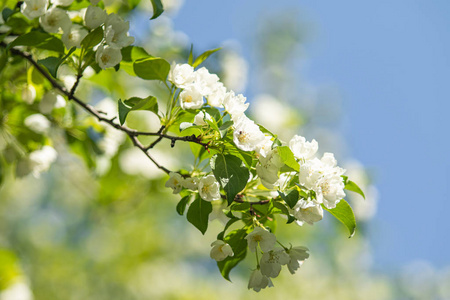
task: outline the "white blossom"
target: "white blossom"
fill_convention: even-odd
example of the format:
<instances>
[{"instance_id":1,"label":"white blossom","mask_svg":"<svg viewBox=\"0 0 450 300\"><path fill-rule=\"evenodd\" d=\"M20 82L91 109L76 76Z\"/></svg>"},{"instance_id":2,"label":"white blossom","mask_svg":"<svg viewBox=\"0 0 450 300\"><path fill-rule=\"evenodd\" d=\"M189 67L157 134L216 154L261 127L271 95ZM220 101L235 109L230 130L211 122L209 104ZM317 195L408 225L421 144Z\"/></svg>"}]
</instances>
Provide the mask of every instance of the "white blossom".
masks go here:
<instances>
[{"instance_id":1,"label":"white blossom","mask_svg":"<svg viewBox=\"0 0 450 300\"><path fill-rule=\"evenodd\" d=\"M332 153L325 153L321 160L315 158L307 161L300 165L299 180L300 184L311 190L316 191L316 198L319 203L323 203L328 209L334 208L339 201L345 196L343 180L341 176L344 174L345 170L336 166L336 161Z\"/></svg>"},{"instance_id":2,"label":"white blossom","mask_svg":"<svg viewBox=\"0 0 450 300\"><path fill-rule=\"evenodd\" d=\"M27 18L31 20L35 18L43 16L47 10L48 4L48 0L25 0L21 7L21 11Z\"/></svg>"},{"instance_id":3,"label":"white blossom","mask_svg":"<svg viewBox=\"0 0 450 300\"><path fill-rule=\"evenodd\" d=\"M210 106L215 107L222 107L224 99L227 94L227 90L222 83L218 82L216 85L214 90L208 95L207 96L207 102Z\"/></svg>"},{"instance_id":4,"label":"white blossom","mask_svg":"<svg viewBox=\"0 0 450 300\"><path fill-rule=\"evenodd\" d=\"M134 41L134 37L128 36L129 25L129 21L125 21L119 16L113 13L107 16L105 23L105 39L107 44L113 47L120 48L118 49L131 45Z\"/></svg>"},{"instance_id":5,"label":"white blossom","mask_svg":"<svg viewBox=\"0 0 450 300\"><path fill-rule=\"evenodd\" d=\"M194 191L197 190L198 186L199 180L197 177L188 177L190 178L185 178L183 182L183 187L187 188Z\"/></svg>"},{"instance_id":6,"label":"white blossom","mask_svg":"<svg viewBox=\"0 0 450 300\"><path fill-rule=\"evenodd\" d=\"M113 67L120 63L122 59L122 55L120 49L114 48L107 45L106 46L102 45L97 49L96 54L96 61L102 69Z\"/></svg>"},{"instance_id":7,"label":"white blossom","mask_svg":"<svg viewBox=\"0 0 450 300\"><path fill-rule=\"evenodd\" d=\"M221 198L220 193L220 189L219 184L215 178L214 175L209 175L200 179L199 183L198 184L198 188L199 194L203 200L208 201L218 200Z\"/></svg>"},{"instance_id":8,"label":"white blossom","mask_svg":"<svg viewBox=\"0 0 450 300\"><path fill-rule=\"evenodd\" d=\"M197 125L207 125L207 122L206 124L205 120L212 121L212 119L210 115L206 112L200 111L194 118L194 124Z\"/></svg>"},{"instance_id":9,"label":"white blossom","mask_svg":"<svg viewBox=\"0 0 450 300\"><path fill-rule=\"evenodd\" d=\"M252 273L250 277L248 285L248 289L252 289L257 292L258 292L262 289L266 288L267 286L269 287L273 287L273 284L270 278L262 274L260 269L255 269Z\"/></svg>"},{"instance_id":10,"label":"white blossom","mask_svg":"<svg viewBox=\"0 0 450 300\"><path fill-rule=\"evenodd\" d=\"M86 10L84 17L84 21L86 26L91 29L97 28L105 22L107 17L107 12L101 8L96 6L90 5Z\"/></svg>"},{"instance_id":11,"label":"white blossom","mask_svg":"<svg viewBox=\"0 0 450 300\"><path fill-rule=\"evenodd\" d=\"M276 239L275 235L264 229L260 227L255 227L253 231L246 236L245 239L247 240L249 249L253 252L255 252L257 248L258 244L263 252L266 252L272 250L276 243Z\"/></svg>"},{"instance_id":12,"label":"white blossom","mask_svg":"<svg viewBox=\"0 0 450 300\"><path fill-rule=\"evenodd\" d=\"M233 134L233 140L236 146L240 149L246 151L253 151L258 149L259 145L265 141L265 135L261 131L259 127L251 120L244 115L242 115L237 121L234 126L235 128Z\"/></svg>"},{"instance_id":13,"label":"white blossom","mask_svg":"<svg viewBox=\"0 0 450 300\"><path fill-rule=\"evenodd\" d=\"M184 109L197 109L202 107L204 102L202 94L197 90L191 86L183 90L180 94L180 106Z\"/></svg>"},{"instance_id":14,"label":"white blossom","mask_svg":"<svg viewBox=\"0 0 450 300\"><path fill-rule=\"evenodd\" d=\"M194 73L194 68L188 64L176 64L174 61L171 66L171 68L168 75L168 80L174 84L177 88L185 88L190 85L193 84L195 78Z\"/></svg>"},{"instance_id":15,"label":"white blossom","mask_svg":"<svg viewBox=\"0 0 450 300\"><path fill-rule=\"evenodd\" d=\"M22 89L22 91L21 95L23 100L28 104L32 104L34 101L36 97L36 90L33 85L30 84L28 85Z\"/></svg>"},{"instance_id":16,"label":"white blossom","mask_svg":"<svg viewBox=\"0 0 450 300\"><path fill-rule=\"evenodd\" d=\"M318 149L318 145L317 141L313 139L311 142L307 142L305 138L301 136L296 135L290 140L289 145L289 147L293 153L296 158L303 160L307 160L313 158L316 153Z\"/></svg>"},{"instance_id":17,"label":"white blossom","mask_svg":"<svg viewBox=\"0 0 450 300\"><path fill-rule=\"evenodd\" d=\"M53 109L61 108L66 106L66 102L64 98L53 90L52 90L44 94L39 104L39 108L40 112L44 114L48 114L52 112Z\"/></svg>"},{"instance_id":18,"label":"white blossom","mask_svg":"<svg viewBox=\"0 0 450 300\"><path fill-rule=\"evenodd\" d=\"M81 44L81 41L88 35L88 31L81 26L77 24L73 24L70 28L70 29L64 32L61 38L67 49L74 47L80 48Z\"/></svg>"},{"instance_id":19,"label":"white blossom","mask_svg":"<svg viewBox=\"0 0 450 300\"><path fill-rule=\"evenodd\" d=\"M212 74L204 67L201 68L194 72L195 79L195 83L196 88L203 96L207 96L211 94L220 87L221 83L219 83L219 78L216 74Z\"/></svg>"},{"instance_id":20,"label":"white blossom","mask_svg":"<svg viewBox=\"0 0 450 300\"><path fill-rule=\"evenodd\" d=\"M34 151L30 153L29 158L30 165L33 175L37 178L39 177L41 173L48 170L53 162L55 161L57 157L57 153L55 149L53 147L49 146L43 146L43 148L39 150Z\"/></svg>"},{"instance_id":21,"label":"white blossom","mask_svg":"<svg viewBox=\"0 0 450 300\"><path fill-rule=\"evenodd\" d=\"M24 121L25 126L26 126L35 132L38 133L42 134L47 132L51 125L50 121L43 115L41 114L35 114L28 116Z\"/></svg>"},{"instance_id":22,"label":"white blossom","mask_svg":"<svg viewBox=\"0 0 450 300\"><path fill-rule=\"evenodd\" d=\"M289 254L290 260L287 266L291 274L294 274L296 270L300 267L307 258L309 258L309 252L308 254L309 249L305 247L301 246L296 246L298 247L293 247L287 251L288 256Z\"/></svg>"},{"instance_id":23,"label":"white blossom","mask_svg":"<svg viewBox=\"0 0 450 300\"><path fill-rule=\"evenodd\" d=\"M66 11L57 7L53 7L47 11L44 15L40 17L40 24L45 31L52 33L58 33L60 27L63 31L67 31L70 28L72 24L70 19Z\"/></svg>"},{"instance_id":24,"label":"white blossom","mask_svg":"<svg viewBox=\"0 0 450 300\"><path fill-rule=\"evenodd\" d=\"M217 261L221 261L228 257L229 256L234 256L234 253L230 245L221 240L216 240L210 245L213 247L210 252L210 256L211 258L216 260Z\"/></svg>"},{"instance_id":25,"label":"white blossom","mask_svg":"<svg viewBox=\"0 0 450 300\"><path fill-rule=\"evenodd\" d=\"M52 3L53 5L58 6L68 6L72 4L74 0L53 0Z\"/></svg>"},{"instance_id":26,"label":"white blossom","mask_svg":"<svg viewBox=\"0 0 450 300\"><path fill-rule=\"evenodd\" d=\"M322 220L323 216L323 209L319 203L310 199L306 200L300 199L294 207L294 215L299 222L296 222L301 225L305 222L311 225L316 222Z\"/></svg>"},{"instance_id":27,"label":"white blossom","mask_svg":"<svg viewBox=\"0 0 450 300\"><path fill-rule=\"evenodd\" d=\"M266 135L264 139L261 143L259 143L257 148L256 150L260 156L265 157L270 153L272 152L272 146L273 144L272 137Z\"/></svg>"},{"instance_id":28,"label":"white blossom","mask_svg":"<svg viewBox=\"0 0 450 300\"><path fill-rule=\"evenodd\" d=\"M273 250L266 252L262 255L260 263L261 273L268 277L274 278L278 276L281 270L281 266L289 263L290 259L289 255L285 251L283 248L278 250Z\"/></svg>"},{"instance_id":29,"label":"white blossom","mask_svg":"<svg viewBox=\"0 0 450 300\"><path fill-rule=\"evenodd\" d=\"M276 148L266 155L266 157L260 156L259 161L255 168L257 173L260 178L262 184L268 189L272 189L279 179L278 174L279 170L284 164L281 159Z\"/></svg>"},{"instance_id":30,"label":"white blossom","mask_svg":"<svg viewBox=\"0 0 450 300\"><path fill-rule=\"evenodd\" d=\"M223 102L226 111L231 115L231 119L234 121L240 118L244 113L248 107L250 103L245 103L246 99L242 94L240 94L236 96L234 92L230 91L225 96Z\"/></svg>"},{"instance_id":31,"label":"white blossom","mask_svg":"<svg viewBox=\"0 0 450 300\"><path fill-rule=\"evenodd\" d=\"M165 184L165 187L169 187L173 189L173 194L176 194L180 192L183 187L184 181L184 179L179 173L171 172L169 174L170 178L169 179Z\"/></svg>"}]
</instances>

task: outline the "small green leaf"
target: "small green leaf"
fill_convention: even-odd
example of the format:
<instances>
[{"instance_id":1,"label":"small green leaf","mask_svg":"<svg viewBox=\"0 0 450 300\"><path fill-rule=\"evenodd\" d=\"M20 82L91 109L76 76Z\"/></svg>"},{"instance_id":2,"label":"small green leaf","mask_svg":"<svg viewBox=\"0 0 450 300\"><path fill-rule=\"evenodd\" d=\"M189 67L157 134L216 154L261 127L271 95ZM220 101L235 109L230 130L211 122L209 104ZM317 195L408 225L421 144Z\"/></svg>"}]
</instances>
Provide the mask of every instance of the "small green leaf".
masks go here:
<instances>
[{"instance_id":1,"label":"small green leaf","mask_svg":"<svg viewBox=\"0 0 450 300\"><path fill-rule=\"evenodd\" d=\"M365 200L365 195L363 191L361 189L355 182L348 180L347 179L344 189L355 192L362 196Z\"/></svg>"},{"instance_id":2,"label":"small green leaf","mask_svg":"<svg viewBox=\"0 0 450 300\"><path fill-rule=\"evenodd\" d=\"M165 60L161 58L152 57L150 58L146 58L135 61L133 65L133 69L136 75L142 79L151 80L156 80L165 81L170 70L170 64Z\"/></svg>"},{"instance_id":3,"label":"small green leaf","mask_svg":"<svg viewBox=\"0 0 450 300\"><path fill-rule=\"evenodd\" d=\"M184 197L179 201L179 202L176 207L176 210L179 215L183 215L187 205L191 197L192 196L188 195Z\"/></svg>"},{"instance_id":4,"label":"small green leaf","mask_svg":"<svg viewBox=\"0 0 450 300\"><path fill-rule=\"evenodd\" d=\"M219 127L219 130L221 134L222 139L227 133L229 128L234 124L233 121L229 120L222 124L223 125Z\"/></svg>"},{"instance_id":5,"label":"small green leaf","mask_svg":"<svg viewBox=\"0 0 450 300\"><path fill-rule=\"evenodd\" d=\"M26 34L25 34L18 37L12 42L8 45L8 49L17 46L33 46L36 48L54 51L57 52L64 53L64 46L61 40L47 33L42 32L38 31L32 31Z\"/></svg>"},{"instance_id":6,"label":"small green leaf","mask_svg":"<svg viewBox=\"0 0 450 300\"><path fill-rule=\"evenodd\" d=\"M194 201L189 207L187 214L187 220L203 233L204 235L208 227L208 219L209 215L212 211L212 206L211 202L205 201L198 196Z\"/></svg>"},{"instance_id":7,"label":"small green leaf","mask_svg":"<svg viewBox=\"0 0 450 300\"><path fill-rule=\"evenodd\" d=\"M245 188L246 185L249 178L249 171L244 165L242 160L235 156L229 155L217 154L212 162L214 162L211 167L216 178L226 193L228 202L228 205L232 203L236 195Z\"/></svg>"},{"instance_id":8,"label":"small green leaf","mask_svg":"<svg viewBox=\"0 0 450 300\"><path fill-rule=\"evenodd\" d=\"M298 172L300 168L300 166L298 162L296 161L294 156L292 152L288 146L282 146L276 148L280 157L282 162L287 166Z\"/></svg>"},{"instance_id":9,"label":"small green leaf","mask_svg":"<svg viewBox=\"0 0 450 300\"><path fill-rule=\"evenodd\" d=\"M226 231L231 225L240 220L239 218L233 217L227 222L227 223L224 228L224 230L217 235L217 239L219 240L223 240L224 238L224 234L225 236Z\"/></svg>"},{"instance_id":10,"label":"small green leaf","mask_svg":"<svg viewBox=\"0 0 450 300\"><path fill-rule=\"evenodd\" d=\"M278 192L281 197L288 205L291 209L296 205L299 199L299 193L297 189L294 189L287 195L279 191Z\"/></svg>"},{"instance_id":11,"label":"small green leaf","mask_svg":"<svg viewBox=\"0 0 450 300\"><path fill-rule=\"evenodd\" d=\"M354 214L352 209L348 203L343 199L341 199L334 209L328 209L322 204L323 209L327 210L329 212L341 222L346 226L349 231L350 235L349 238L350 238L355 234L356 226L356 222Z\"/></svg>"},{"instance_id":12,"label":"small green leaf","mask_svg":"<svg viewBox=\"0 0 450 300\"><path fill-rule=\"evenodd\" d=\"M103 28L100 26L98 27L87 35L81 42L81 46L86 49L88 49L92 48L97 45L102 41L103 37Z\"/></svg>"},{"instance_id":13,"label":"small green leaf","mask_svg":"<svg viewBox=\"0 0 450 300\"><path fill-rule=\"evenodd\" d=\"M14 10L11 9L7 7L3 9L2 13L2 17L5 23L6 21L7 23L8 18L13 14L14 14Z\"/></svg>"},{"instance_id":14,"label":"small green leaf","mask_svg":"<svg viewBox=\"0 0 450 300\"><path fill-rule=\"evenodd\" d=\"M161 0L151 0L152 5L153 9L153 15L151 19L155 19L162 14L164 10Z\"/></svg>"},{"instance_id":15,"label":"small green leaf","mask_svg":"<svg viewBox=\"0 0 450 300\"><path fill-rule=\"evenodd\" d=\"M133 111L142 110L146 110L151 111L156 114L158 114L158 105L157 100L154 96L150 96L146 98L133 97L123 101L119 99L118 107L119 117L120 124L123 125L129 112Z\"/></svg>"},{"instance_id":16,"label":"small green leaf","mask_svg":"<svg viewBox=\"0 0 450 300\"><path fill-rule=\"evenodd\" d=\"M217 262L218 267L222 275L226 280L231 281L229 275L231 270L240 262L245 259L247 252L247 241L245 238L247 234L246 229L236 230L231 232L225 237L224 241L230 245L233 251L234 255L228 257L222 261Z\"/></svg>"},{"instance_id":17,"label":"small green leaf","mask_svg":"<svg viewBox=\"0 0 450 300\"><path fill-rule=\"evenodd\" d=\"M192 66L193 62L193 44L191 44L190 52L188 58L188 64Z\"/></svg>"},{"instance_id":18,"label":"small green leaf","mask_svg":"<svg viewBox=\"0 0 450 300\"><path fill-rule=\"evenodd\" d=\"M194 68L198 66L204 61L212 54L221 49L223 48L217 48L215 49L214 49L206 51L196 58L193 64L192 65Z\"/></svg>"},{"instance_id":19,"label":"small green leaf","mask_svg":"<svg viewBox=\"0 0 450 300\"><path fill-rule=\"evenodd\" d=\"M57 71L61 63L61 58L51 56L41 60L38 60L38 64L40 64L44 66L55 79L57 75Z\"/></svg>"},{"instance_id":20,"label":"small green leaf","mask_svg":"<svg viewBox=\"0 0 450 300\"><path fill-rule=\"evenodd\" d=\"M128 46L121 49L122 59L122 61L131 62L133 62L139 59L151 57L144 48L136 46Z\"/></svg>"}]
</instances>

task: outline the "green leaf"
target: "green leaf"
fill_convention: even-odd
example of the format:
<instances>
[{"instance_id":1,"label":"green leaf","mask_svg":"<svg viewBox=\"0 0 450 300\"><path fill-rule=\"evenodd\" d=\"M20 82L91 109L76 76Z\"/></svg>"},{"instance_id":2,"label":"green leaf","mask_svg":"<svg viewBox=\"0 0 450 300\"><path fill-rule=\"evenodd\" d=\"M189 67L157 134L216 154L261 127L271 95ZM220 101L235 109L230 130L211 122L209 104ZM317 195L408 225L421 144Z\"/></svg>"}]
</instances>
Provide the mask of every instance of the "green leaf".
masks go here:
<instances>
[{"instance_id":1,"label":"green leaf","mask_svg":"<svg viewBox=\"0 0 450 300\"><path fill-rule=\"evenodd\" d=\"M278 192L281 197L288 205L291 209L296 205L299 199L299 193L297 189L294 189L287 195L279 191Z\"/></svg>"},{"instance_id":2,"label":"green leaf","mask_svg":"<svg viewBox=\"0 0 450 300\"><path fill-rule=\"evenodd\" d=\"M329 212L341 222L346 226L349 231L350 235L349 238L350 238L355 234L356 226L356 222L354 214L352 209L348 203L343 199L341 199L334 209L328 209L322 204L323 209L327 210Z\"/></svg>"},{"instance_id":3,"label":"green leaf","mask_svg":"<svg viewBox=\"0 0 450 300\"><path fill-rule=\"evenodd\" d=\"M153 15L151 19L155 19L162 14L164 10L161 0L151 0L152 5L153 9Z\"/></svg>"},{"instance_id":4,"label":"green leaf","mask_svg":"<svg viewBox=\"0 0 450 300\"><path fill-rule=\"evenodd\" d=\"M233 217L227 222L227 223L224 228L224 230L217 235L217 239L219 240L223 240L224 238L224 234L225 236L226 231L231 225L240 220L239 218Z\"/></svg>"},{"instance_id":5,"label":"green leaf","mask_svg":"<svg viewBox=\"0 0 450 300\"><path fill-rule=\"evenodd\" d=\"M224 138L225 137L227 133L229 128L234 124L233 121L229 120L222 124L223 125L219 127L219 130L222 138Z\"/></svg>"},{"instance_id":6,"label":"green leaf","mask_svg":"<svg viewBox=\"0 0 450 300\"><path fill-rule=\"evenodd\" d=\"M188 58L188 64L192 66L193 62L193 44L191 44L190 52Z\"/></svg>"},{"instance_id":7,"label":"green leaf","mask_svg":"<svg viewBox=\"0 0 450 300\"><path fill-rule=\"evenodd\" d=\"M194 68L198 66L210 56L210 55L219 50L223 48L217 48L215 49L214 49L206 51L196 58L193 64L192 65Z\"/></svg>"},{"instance_id":8,"label":"green leaf","mask_svg":"<svg viewBox=\"0 0 450 300\"><path fill-rule=\"evenodd\" d=\"M230 245L235 255L231 257L229 255L225 260L217 262L218 267L222 275L226 280L231 281L229 275L231 270L240 262L245 259L247 252L247 241L245 238L247 234L245 229L236 230L231 232L225 237L224 241Z\"/></svg>"},{"instance_id":9,"label":"green leaf","mask_svg":"<svg viewBox=\"0 0 450 300\"><path fill-rule=\"evenodd\" d=\"M81 46L86 49L88 49L92 48L97 45L102 41L103 37L103 28L100 26L98 27L87 35L81 42Z\"/></svg>"},{"instance_id":10,"label":"green leaf","mask_svg":"<svg viewBox=\"0 0 450 300\"><path fill-rule=\"evenodd\" d=\"M122 61L129 62L133 62L139 59L151 57L144 48L136 46L128 46L121 49L122 59Z\"/></svg>"},{"instance_id":11,"label":"green leaf","mask_svg":"<svg viewBox=\"0 0 450 300\"><path fill-rule=\"evenodd\" d=\"M161 58L152 57L150 58L146 58L135 61L133 65L133 69L136 75L142 79L151 80L156 80L165 81L170 70L170 64L165 60Z\"/></svg>"},{"instance_id":12,"label":"green leaf","mask_svg":"<svg viewBox=\"0 0 450 300\"><path fill-rule=\"evenodd\" d=\"M363 191L361 189L355 182L349 180L347 180L344 188L347 190L355 192L362 196L365 200L365 195Z\"/></svg>"},{"instance_id":13,"label":"green leaf","mask_svg":"<svg viewBox=\"0 0 450 300\"><path fill-rule=\"evenodd\" d=\"M123 125L129 112L133 111L142 110L146 110L154 112L156 114L158 114L158 105L156 97L152 96L148 96L150 97L144 98L133 97L123 101L119 99L118 107L119 111L119 120L121 125Z\"/></svg>"},{"instance_id":14,"label":"green leaf","mask_svg":"<svg viewBox=\"0 0 450 300\"><path fill-rule=\"evenodd\" d=\"M64 53L64 46L61 40L47 33L42 32L38 31L32 31L28 33L18 37L12 42L8 45L8 49L17 46L32 46L36 48L54 51Z\"/></svg>"},{"instance_id":15,"label":"green leaf","mask_svg":"<svg viewBox=\"0 0 450 300\"><path fill-rule=\"evenodd\" d=\"M228 202L228 205L232 203L236 195L245 188L246 185L249 178L249 170L243 165L243 161L236 156L230 155L217 154L211 162L214 162L211 167L216 178L226 193Z\"/></svg>"},{"instance_id":16,"label":"green leaf","mask_svg":"<svg viewBox=\"0 0 450 300\"><path fill-rule=\"evenodd\" d=\"M187 205L191 197L192 196L188 195L184 197L179 201L179 202L176 207L176 210L179 215L183 215Z\"/></svg>"},{"instance_id":17,"label":"green leaf","mask_svg":"<svg viewBox=\"0 0 450 300\"><path fill-rule=\"evenodd\" d=\"M187 220L192 224L198 229L199 229L202 234L206 234L205 233L208 227L208 219L209 215L212 211L212 206L211 202L206 201L198 196L194 201L189 207L187 214Z\"/></svg>"},{"instance_id":18,"label":"green leaf","mask_svg":"<svg viewBox=\"0 0 450 300\"><path fill-rule=\"evenodd\" d=\"M7 52L3 52L5 53L0 53L0 75L1 73L4 69L8 61L8 57Z\"/></svg>"},{"instance_id":19,"label":"green leaf","mask_svg":"<svg viewBox=\"0 0 450 300\"><path fill-rule=\"evenodd\" d=\"M300 166L298 162L296 161L294 156L292 152L288 146L282 146L276 148L280 157L282 162L287 166L298 172L300 168Z\"/></svg>"},{"instance_id":20,"label":"green leaf","mask_svg":"<svg viewBox=\"0 0 450 300\"><path fill-rule=\"evenodd\" d=\"M13 14L14 14L14 10L11 9L7 7L3 9L2 13L2 17L5 23L6 21L7 23L8 18Z\"/></svg>"},{"instance_id":21,"label":"green leaf","mask_svg":"<svg viewBox=\"0 0 450 300\"><path fill-rule=\"evenodd\" d=\"M51 56L44 59L36 61L45 67L54 78L56 78L57 74L57 71L61 63L61 58Z\"/></svg>"}]
</instances>

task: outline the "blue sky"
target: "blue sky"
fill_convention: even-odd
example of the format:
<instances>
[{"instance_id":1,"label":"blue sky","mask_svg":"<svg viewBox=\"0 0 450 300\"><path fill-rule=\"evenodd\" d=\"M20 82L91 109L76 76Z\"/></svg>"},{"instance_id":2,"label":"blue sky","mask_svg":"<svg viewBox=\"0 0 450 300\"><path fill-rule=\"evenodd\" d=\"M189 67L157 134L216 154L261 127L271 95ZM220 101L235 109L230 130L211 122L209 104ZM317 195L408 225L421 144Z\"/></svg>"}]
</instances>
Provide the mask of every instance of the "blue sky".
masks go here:
<instances>
[{"instance_id":1,"label":"blue sky","mask_svg":"<svg viewBox=\"0 0 450 300\"><path fill-rule=\"evenodd\" d=\"M372 223L371 237L377 267L394 270L414 260L427 260L437 267L450 264L449 220L447 214L450 210L449 184L450 176L450 150L448 113L450 106L450 1L409 0L364 2L354 0L342 1L297 1L293 0L225 1L195 0L186 2L175 19L175 27L188 35L197 50L205 50L218 45L224 40L233 39L241 43L244 57L249 59L251 43L248 38L254 31L256 21L260 16L271 17L282 11L297 10L315 24L314 37L307 46L309 65L305 76L313 85L331 84L339 87L344 107L344 133L352 155L371 169L376 170L380 199L377 216Z\"/></svg>"}]
</instances>

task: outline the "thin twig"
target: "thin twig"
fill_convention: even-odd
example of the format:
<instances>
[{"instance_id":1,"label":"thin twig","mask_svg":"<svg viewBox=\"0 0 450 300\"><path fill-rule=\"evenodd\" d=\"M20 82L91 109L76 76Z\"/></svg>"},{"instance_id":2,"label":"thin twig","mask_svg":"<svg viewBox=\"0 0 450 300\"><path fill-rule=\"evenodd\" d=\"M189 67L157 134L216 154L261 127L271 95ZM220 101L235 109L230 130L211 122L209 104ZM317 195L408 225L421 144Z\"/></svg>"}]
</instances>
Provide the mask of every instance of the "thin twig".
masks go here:
<instances>
[{"instance_id":1,"label":"thin twig","mask_svg":"<svg viewBox=\"0 0 450 300\"><path fill-rule=\"evenodd\" d=\"M60 84L34 60L32 55L14 48L8 49L12 54L20 56L24 58L28 61L50 82L53 87L57 89L69 99L75 102L90 114L97 118L99 121L107 123L111 126L126 133L130 138L135 146L139 148L157 167L167 173L171 173L168 169L157 163L147 152L151 148L143 146L137 137L142 135L145 136L158 136L158 141L163 138L170 139L173 145L176 140L197 143L207 148L209 144L201 142L200 138L193 135L184 137L172 136L162 133L165 127L163 127L157 132L143 132L134 130L116 123L114 123L115 118L110 119L103 116L102 113L89 104L85 103L74 94L77 87L82 76L81 74L78 75L75 83L70 91ZM0 47L7 48L8 45L2 41L0 43Z\"/></svg>"}]
</instances>

